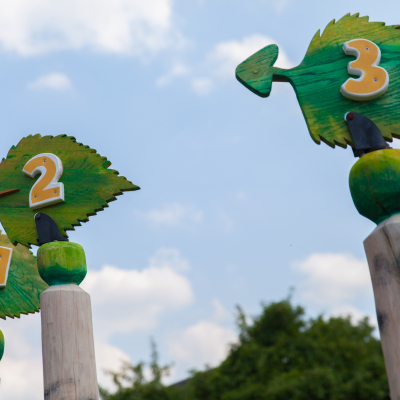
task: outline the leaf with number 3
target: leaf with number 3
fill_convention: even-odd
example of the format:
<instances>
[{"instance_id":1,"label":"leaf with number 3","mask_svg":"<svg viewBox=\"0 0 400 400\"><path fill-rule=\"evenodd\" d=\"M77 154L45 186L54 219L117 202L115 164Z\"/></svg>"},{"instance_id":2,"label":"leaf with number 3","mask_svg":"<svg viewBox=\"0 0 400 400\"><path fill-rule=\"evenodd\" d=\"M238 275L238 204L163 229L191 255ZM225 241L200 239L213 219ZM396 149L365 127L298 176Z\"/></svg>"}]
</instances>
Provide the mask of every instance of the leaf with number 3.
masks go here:
<instances>
[{"instance_id":1,"label":"leaf with number 3","mask_svg":"<svg viewBox=\"0 0 400 400\"><path fill-rule=\"evenodd\" d=\"M293 86L312 138L318 145L322 141L332 147L338 146L345 147L353 142L347 125L344 120L344 115L350 111L362 114L374 121L387 141L392 141L392 137L400 138L400 25L387 26L382 22L369 22L368 17L347 14L337 21L331 21L322 32L318 31L313 38L302 62L297 66L288 69L280 68L274 65L278 57L278 47L274 45L266 46L241 63L236 70L236 77L245 87L261 97L269 96L274 82L288 82Z\"/></svg>"},{"instance_id":2,"label":"leaf with number 3","mask_svg":"<svg viewBox=\"0 0 400 400\"><path fill-rule=\"evenodd\" d=\"M56 223L62 234L66 235L66 230L72 230L82 222L88 221L88 217L94 215L108 206L108 202L115 200L124 191L138 190L140 188L133 184L124 177L118 176L118 172L108 168L111 164L106 158L102 157L89 147L76 142L75 138L64 135L42 137L40 134L23 138L17 145L12 147L7 156L0 164L0 197L3 191L15 189L19 190L0 198L0 220L11 242L25 245L38 244L37 232L34 217L35 213L42 211L50 216Z\"/></svg>"}]
</instances>

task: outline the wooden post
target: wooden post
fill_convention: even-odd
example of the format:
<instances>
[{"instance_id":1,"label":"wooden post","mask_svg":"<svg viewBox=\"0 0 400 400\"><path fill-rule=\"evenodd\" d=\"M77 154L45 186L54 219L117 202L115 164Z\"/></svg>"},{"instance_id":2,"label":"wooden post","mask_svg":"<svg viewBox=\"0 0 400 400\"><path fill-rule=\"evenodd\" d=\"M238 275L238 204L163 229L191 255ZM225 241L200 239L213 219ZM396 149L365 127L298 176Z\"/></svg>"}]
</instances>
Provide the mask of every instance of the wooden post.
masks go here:
<instances>
[{"instance_id":1,"label":"wooden post","mask_svg":"<svg viewBox=\"0 0 400 400\"><path fill-rule=\"evenodd\" d=\"M40 298L42 329L42 343L44 386L44 394L45 400L98 400L99 396L96 370L90 296L78 286L86 274L86 263L83 248L78 244L67 242L51 242L40 247L38 253L38 267L40 275L51 286L41 294Z\"/></svg>"},{"instance_id":2,"label":"wooden post","mask_svg":"<svg viewBox=\"0 0 400 400\"><path fill-rule=\"evenodd\" d=\"M376 228L367 238L364 243L366 253L372 280L377 316L381 339L381 343L389 382L390 394L392 400L396 400L400 399L400 214L396 214L379 224Z\"/></svg>"}]
</instances>

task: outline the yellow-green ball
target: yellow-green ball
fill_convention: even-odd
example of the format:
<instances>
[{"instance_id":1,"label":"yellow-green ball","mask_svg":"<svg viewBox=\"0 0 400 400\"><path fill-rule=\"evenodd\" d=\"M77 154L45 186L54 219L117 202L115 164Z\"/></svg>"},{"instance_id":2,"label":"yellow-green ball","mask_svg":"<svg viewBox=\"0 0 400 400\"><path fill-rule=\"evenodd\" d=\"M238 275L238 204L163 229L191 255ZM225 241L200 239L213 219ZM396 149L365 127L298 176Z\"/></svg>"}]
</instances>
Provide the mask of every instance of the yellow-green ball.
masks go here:
<instances>
[{"instance_id":1,"label":"yellow-green ball","mask_svg":"<svg viewBox=\"0 0 400 400\"><path fill-rule=\"evenodd\" d=\"M39 274L46 283L50 286L64 284L75 284L79 285L86 275L87 271L85 255L83 248L79 244L61 241L59 242L53 242L42 245L39 249L37 255L37 262Z\"/></svg>"},{"instance_id":2,"label":"yellow-green ball","mask_svg":"<svg viewBox=\"0 0 400 400\"><path fill-rule=\"evenodd\" d=\"M4 354L5 342L4 336L2 331L0 329L0 360L1 360Z\"/></svg>"},{"instance_id":3,"label":"yellow-green ball","mask_svg":"<svg viewBox=\"0 0 400 400\"><path fill-rule=\"evenodd\" d=\"M350 173L349 182L352 199L359 213L369 219L378 224L389 217L400 212L400 150L394 149L386 149L372 152L361 157L353 166Z\"/></svg>"}]
</instances>

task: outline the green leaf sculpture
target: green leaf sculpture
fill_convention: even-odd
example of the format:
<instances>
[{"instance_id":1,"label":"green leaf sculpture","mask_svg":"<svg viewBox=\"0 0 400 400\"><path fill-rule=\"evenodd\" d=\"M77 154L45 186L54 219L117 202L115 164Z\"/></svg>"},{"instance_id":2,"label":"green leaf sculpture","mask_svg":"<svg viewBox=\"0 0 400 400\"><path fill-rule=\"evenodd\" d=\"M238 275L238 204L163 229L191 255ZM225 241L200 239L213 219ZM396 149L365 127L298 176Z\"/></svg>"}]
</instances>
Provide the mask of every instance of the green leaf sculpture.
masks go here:
<instances>
[{"instance_id":1,"label":"green leaf sculpture","mask_svg":"<svg viewBox=\"0 0 400 400\"><path fill-rule=\"evenodd\" d=\"M118 172L108 168L111 164L106 158L102 157L89 147L76 142L75 138L64 135L56 136L42 136L38 134L23 138L18 144L10 149L6 159L3 159L0 165L0 197L3 192L6 196L0 198L0 220L12 244L20 243L28 247L32 244L38 245L38 240L34 216L37 212L42 211L51 217L56 223L62 234L66 235L66 230L72 230L82 222L88 221L88 217L93 215L107 207L109 202L116 200L116 196L121 195L123 191L139 190L139 187L133 184L124 177L118 176ZM47 205L39 209L31 209L29 205L30 189L39 181L43 175L37 176L33 178L23 173L23 169L26 163L39 154L50 153L58 157L62 161L63 173L58 181L64 185L65 201L55 204Z\"/></svg>"},{"instance_id":2,"label":"green leaf sculpture","mask_svg":"<svg viewBox=\"0 0 400 400\"><path fill-rule=\"evenodd\" d=\"M5 342L3 333L0 329L0 360L1 360L4 354L4 352Z\"/></svg>"},{"instance_id":3,"label":"green leaf sculpture","mask_svg":"<svg viewBox=\"0 0 400 400\"><path fill-rule=\"evenodd\" d=\"M362 114L374 121L387 141L392 141L392 136L400 139L400 26L386 26L381 22L369 22L367 17L359 17L359 14L347 14L335 23L335 19L329 23L322 34L318 31L312 40L303 61L295 68L286 70L273 66L278 56L278 46L270 45L262 49L240 64L236 70L236 77L246 87L261 97L269 96L273 81L290 82L295 91L312 139L318 144L322 141L332 147L336 145L346 148L347 144L353 145L351 136L344 118L345 113L352 111ZM355 61L355 56L345 54L343 47L346 42L361 38L373 42L380 48L381 56L379 66L386 70L390 78L388 90L381 97L368 101L355 101L341 95L341 86L350 78L355 78L347 70L349 62Z\"/></svg>"},{"instance_id":4,"label":"green leaf sculpture","mask_svg":"<svg viewBox=\"0 0 400 400\"><path fill-rule=\"evenodd\" d=\"M16 246L12 245L7 236L0 234L0 246L13 249L8 275L7 283L5 287L0 287L0 318L5 319L7 316L12 318L16 317L20 317L20 314L25 314L38 312L40 307L39 298L41 293L48 288L48 285L43 281L39 275L35 256L24 246L19 244ZM1 340L1 334L0 337L0 356L2 347ZM3 338L3 346L4 344L4 336Z\"/></svg>"}]
</instances>

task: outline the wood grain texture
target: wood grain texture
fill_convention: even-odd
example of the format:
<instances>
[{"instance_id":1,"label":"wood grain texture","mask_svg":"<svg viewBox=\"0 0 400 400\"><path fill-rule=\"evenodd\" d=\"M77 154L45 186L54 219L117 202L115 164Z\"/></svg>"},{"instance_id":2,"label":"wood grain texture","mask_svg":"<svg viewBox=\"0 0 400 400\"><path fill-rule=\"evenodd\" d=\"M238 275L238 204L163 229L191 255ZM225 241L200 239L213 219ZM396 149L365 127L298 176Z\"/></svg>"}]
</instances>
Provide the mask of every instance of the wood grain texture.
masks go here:
<instances>
[{"instance_id":1,"label":"wood grain texture","mask_svg":"<svg viewBox=\"0 0 400 400\"><path fill-rule=\"evenodd\" d=\"M44 379L44 400L98 400L98 391L91 310L90 296L75 284L65 285L52 286L40 295L41 305L42 337L43 371Z\"/></svg>"},{"instance_id":2,"label":"wood grain texture","mask_svg":"<svg viewBox=\"0 0 400 400\"><path fill-rule=\"evenodd\" d=\"M261 97L269 97L272 81L290 82L295 91L312 139L318 144L322 141L332 147L336 145L346 148L347 144L352 145L352 139L344 118L345 113L351 111L363 114L376 123L387 141L392 141L392 136L400 138L400 26L386 26L381 22L369 22L367 17L360 18L358 14L348 14L336 22L334 20L329 23L322 34L318 30L312 41L301 64L294 68L286 70L272 66L278 57L278 49L276 45L270 45L259 51L239 65L236 70L236 78L249 89ZM344 42L358 38L367 39L378 45L381 51L381 60L379 65L388 72L390 79L389 88L383 96L373 100L362 102L347 99L340 92L341 85L350 77L357 78L348 74L347 65L356 57L343 53Z\"/></svg>"},{"instance_id":3,"label":"wood grain texture","mask_svg":"<svg viewBox=\"0 0 400 400\"><path fill-rule=\"evenodd\" d=\"M59 181L64 184L65 192L65 202L48 206L40 209L55 221L62 234L66 236L65 230L73 230L75 226L80 226L82 222L88 221L88 217L93 215L107 207L109 202L116 200L116 196L120 195L125 191L139 190L139 187L133 184L124 177L118 176L118 172L108 168L111 164L105 157L101 157L95 150L76 142L75 138L64 135L42 137L40 134L23 138L17 145L12 147L7 156L0 164L0 191L17 188L21 191L0 198L0 220L6 232L12 243L20 243L26 246L33 244L39 244L33 215L39 210L30 210L29 205L29 192L39 177L31 178L25 175L22 171L25 164L34 156L41 153L53 153L62 160L64 172Z\"/></svg>"},{"instance_id":4,"label":"wood grain texture","mask_svg":"<svg viewBox=\"0 0 400 400\"><path fill-rule=\"evenodd\" d=\"M0 289L0 318L6 319L7 316L13 318L18 317L22 314L34 313L39 311L40 305L39 297L42 292L48 288L48 285L41 279L39 275L35 257L26 247L21 245L13 246L6 235L0 235L0 246L12 248L13 252L6 286Z\"/></svg>"},{"instance_id":5,"label":"wood grain texture","mask_svg":"<svg viewBox=\"0 0 400 400\"><path fill-rule=\"evenodd\" d=\"M400 324L400 215L394 215L377 226L377 227L364 242L365 249L371 274L382 347L389 383L391 400L398 400L400 397L400 342L399 338Z\"/></svg>"}]
</instances>

